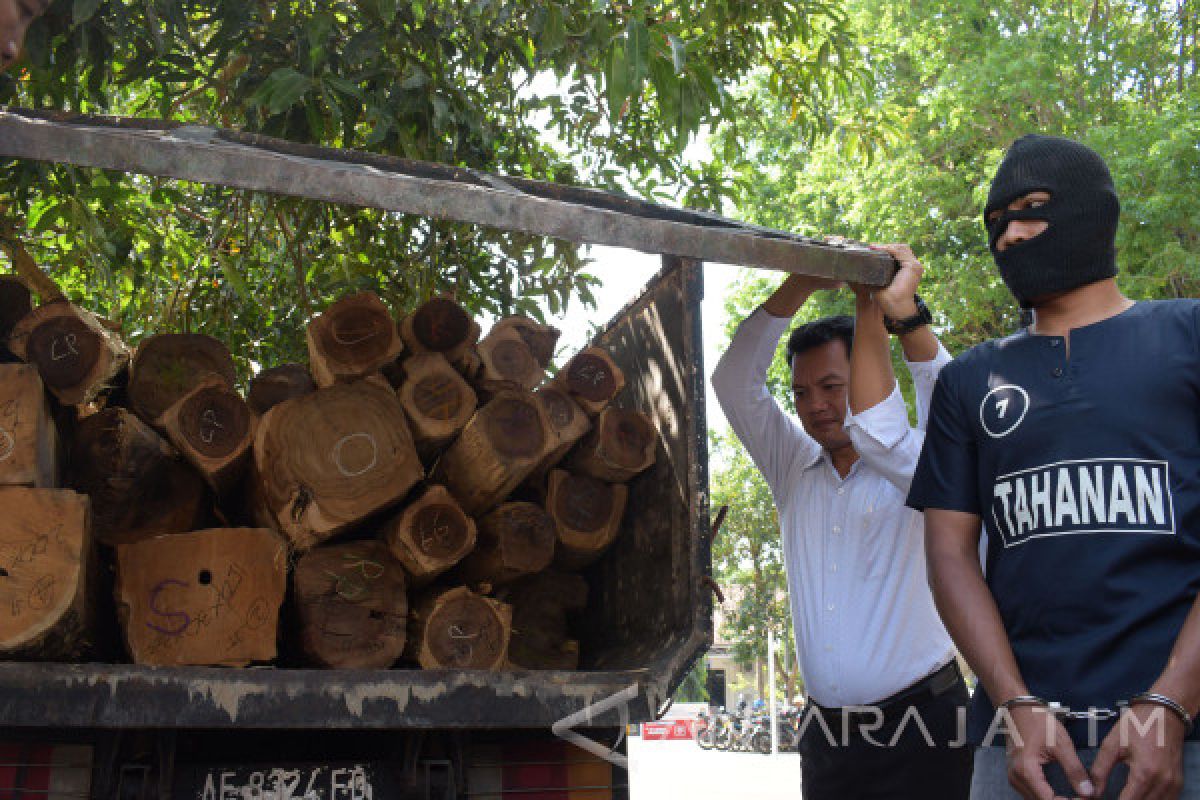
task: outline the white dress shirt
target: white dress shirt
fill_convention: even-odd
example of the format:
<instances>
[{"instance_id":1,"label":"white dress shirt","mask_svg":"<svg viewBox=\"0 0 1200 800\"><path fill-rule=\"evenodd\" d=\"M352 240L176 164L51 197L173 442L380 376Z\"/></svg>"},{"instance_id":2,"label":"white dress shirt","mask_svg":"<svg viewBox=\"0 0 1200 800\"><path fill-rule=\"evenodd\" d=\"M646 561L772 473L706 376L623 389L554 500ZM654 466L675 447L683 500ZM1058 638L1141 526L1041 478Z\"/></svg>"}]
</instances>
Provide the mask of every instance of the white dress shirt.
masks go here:
<instances>
[{"instance_id":1,"label":"white dress shirt","mask_svg":"<svg viewBox=\"0 0 1200 800\"><path fill-rule=\"evenodd\" d=\"M884 402L857 415L848 414L844 425L860 457L843 480L835 470L829 456L804 430L798 418L782 410L766 388L765 378L779 342L792 320L774 317L760 308L743 321L713 373L712 384L728 421L768 483L777 505L798 659L810 696L822 706L862 705L877 702L922 679L952 658L955 651L936 611L926 577L921 514L905 507L905 498L923 441L923 429L937 372L951 359L942 347L933 361L907 364L914 380L920 430L911 428L898 386Z\"/></svg>"}]
</instances>

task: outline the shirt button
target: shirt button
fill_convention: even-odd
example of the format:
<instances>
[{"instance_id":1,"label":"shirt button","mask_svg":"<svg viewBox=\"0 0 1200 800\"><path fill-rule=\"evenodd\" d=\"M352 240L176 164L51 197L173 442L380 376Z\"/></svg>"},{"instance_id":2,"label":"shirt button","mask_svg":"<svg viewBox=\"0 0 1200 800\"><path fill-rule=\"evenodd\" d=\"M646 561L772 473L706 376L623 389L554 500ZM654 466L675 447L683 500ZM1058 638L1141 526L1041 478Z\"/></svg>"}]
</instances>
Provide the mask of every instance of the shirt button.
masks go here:
<instances>
[{"instance_id":1,"label":"shirt button","mask_svg":"<svg viewBox=\"0 0 1200 800\"><path fill-rule=\"evenodd\" d=\"M845 490L844 491L844 487L839 487L836 492L839 495L843 495Z\"/></svg>"},{"instance_id":2,"label":"shirt button","mask_svg":"<svg viewBox=\"0 0 1200 800\"><path fill-rule=\"evenodd\" d=\"M1061 340L1056 338L1050 339L1050 343L1052 347L1057 347L1061 345Z\"/></svg>"},{"instance_id":3,"label":"shirt button","mask_svg":"<svg viewBox=\"0 0 1200 800\"><path fill-rule=\"evenodd\" d=\"M834 526L831 531L835 534L837 534L841 532L841 527L839 526Z\"/></svg>"},{"instance_id":4,"label":"shirt button","mask_svg":"<svg viewBox=\"0 0 1200 800\"><path fill-rule=\"evenodd\" d=\"M832 570L830 571L835 573L838 571L838 567L836 564L832 564L830 569Z\"/></svg>"},{"instance_id":5,"label":"shirt button","mask_svg":"<svg viewBox=\"0 0 1200 800\"><path fill-rule=\"evenodd\" d=\"M1063 369L1060 367L1056 367L1053 371L1053 376L1057 378L1062 377L1063 373Z\"/></svg>"},{"instance_id":6,"label":"shirt button","mask_svg":"<svg viewBox=\"0 0 1200 800\"><path fill-rule=\"evenodd\" d=\"M827 611L832 612L834 611L834 604L831 604L827 605Z\"/></svg>"}]
</instances>

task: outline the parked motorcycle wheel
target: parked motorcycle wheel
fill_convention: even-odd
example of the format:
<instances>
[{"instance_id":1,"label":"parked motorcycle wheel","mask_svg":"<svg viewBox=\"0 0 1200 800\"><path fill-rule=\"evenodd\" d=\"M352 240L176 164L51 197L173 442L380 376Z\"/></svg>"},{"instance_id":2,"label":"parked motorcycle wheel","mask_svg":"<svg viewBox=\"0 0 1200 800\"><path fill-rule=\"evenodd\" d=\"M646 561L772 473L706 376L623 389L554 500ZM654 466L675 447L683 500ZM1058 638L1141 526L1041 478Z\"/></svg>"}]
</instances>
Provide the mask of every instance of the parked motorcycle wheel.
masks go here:
<instances>
[{"instance_id":1,"label":"parked motorcycle wheel","mask_svg":"<svg viewBox=\"0 0 1200 800\"><path fill-rule=\"evenodd\" d=\"M771 739L770 734L766 731L758 731L753 736L751 742L753 750L762 754L770 754L771 750Z\"/></svg>"},{"instance_id":2,"label":"parked motorcycle wheel","mask_svg":"<svg viewBox=\"0 0 1200 800\"><path fill-rule=\"evenodd\" d=\"M715 743L711 728L697 733L696 737L696 741L700 748L705 750L709 750L713 748Z\"/></svg>"},{"instance_id":3,"label":"parked motorcycle wheel","mask_svg":"<svg viewBox=\"0 0 1200 800\"><path fill-rule=\"evenodd\" d=\"M724 730L718 732L715 736L714 745L717 750L724 751L729 751L733 742L731 732Z\"/></svg>"}]
</instances>

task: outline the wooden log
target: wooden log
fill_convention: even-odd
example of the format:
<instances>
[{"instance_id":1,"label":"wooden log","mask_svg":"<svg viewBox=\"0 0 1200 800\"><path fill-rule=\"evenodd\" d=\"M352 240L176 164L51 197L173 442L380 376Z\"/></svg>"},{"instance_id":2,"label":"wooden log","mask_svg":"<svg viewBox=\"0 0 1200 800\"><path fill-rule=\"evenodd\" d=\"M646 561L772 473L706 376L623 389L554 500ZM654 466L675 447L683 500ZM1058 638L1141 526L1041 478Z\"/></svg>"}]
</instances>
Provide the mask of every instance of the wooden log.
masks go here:
<instances>
[{"instance_id":1,"label":"wooden log","mask_svg":"<svg viewBox=\"0 0 1200 800\"><path fill-rule=\"evenodd\" d=\"M248 406L241 396L218 381L214 381L193 390L168 409L162 417L167 437L184 458L194 467L219 497L228 497L239 483L245 471L254 434L254 418Z\"/></svg>"},{"instance_id":2,"label":"wooden log","mask_svg":"<svg viewBox=\"0 0 1200 800\"><path fill-rule=\"evenodd\" d=\"M206 499L204 483L194 469L185 463L168 443L146 424L126 409L109 408L86 417L78 424L72 448L68 473L68 485L91 498L95 540L108 546L132 542L161 534L191 531L203 517Z\"/></svg>"},{"instance_id":3,"label":"wooden log","mask_svg":"<svg viewBox=\"0 0 1200 800\"><path fill-rule=\"evenodd\" d=\"M0 485L40 488L56 488L59 484L58 436L55 421L45 395L43 383L35 367L27 364L0 364Z\"/></svg>"},{"instance_id":4,"label":"wooden log","mask_svg":"<svg viewBox=\"0 0 1200 800\"><path fill-rule=\"evenodd\" d=\"M368 291L345 297L336 302L308 324L306 337L313 378L318 386L325 387L340 383L350 383L371 375L396 359L403 348L395 323L389 311L375 293Z\"/></svg>"},{"instance_id":5,"label":"wooden log","mask_svg":"<svg viewBox=\"0 0 1200 800\"><path fill-rule=\"evenodd\" d=\"M464 309L448 296L439 296L430 299L400 321L398 328L404 343L410 353L434 352L442 354L456 369L465 370L471 358L471 350L479 339L480 326Z\"/></svg>"},{"instance_id":6,"label":"wooden log","mask_svg":"<svg viewBox=\"0 0 1200 800\"><path fill-rule=\"evenodd\" d=\"M566 392L592 417L598 415L625 386L624 373L613 361L607 352L597 347L589 347L576 354L556 375L552 384Z\"/></svg>"},{"instance_id":7,"label":"wooden log","mask_svg":"<svg viewBox=\"0 0 1200 800\"><path fill-rule=\"evenodd\" d=\"M36 366L47 389L65 406L83 405L91 401L104 390L129 361L129 351L121 339L103 325L95 315L64 301L41 305L17 322L9 336L9 348L21 359Z\"/></svg>"},{"instance_id":8,"label":"wooden log","mask_svg":"<svg viewBox=\"0 0 1200 800\"><path fill-rule=\"evenodd\" d=\"M197 387L215 382L232 390L236 380L235 365L227 347L217 339L203 334L159 334L148 338L141 342L132 361L128 392L131 408L147 423L161 430L163 413Z\"/></svg>"},{"instance_id":9,"label":"wooden log","mask_svg":"<svg viewBox=\"0 0 1200 800\"><path fill-rule=\"evenodd\" d=\"M441 485L430 485L420 497L384 526L383 537L395 557L403 564L409 575L412 588L424 586L459 562L476 546L476 526L474 520L466 515L451 494Z\"/></svg>"},{"instance_id":10,"label":"wooden log","mask_svg":"<svg viewBox=\"0 0 1200 800\"><path fill-rule=\"evenodd\" d=\"M509 583L523 576L541 571L550 565L554 558L557 534L554 520L540 506L525 502L507 502L478 519L478 531L475 549L463 559L455 573L456 578L467 584L485 584L493 587Z\"/></svg>"},{"instance_id":11,"label":"wooden log","mask_svg":"<svg viewBox=\"0 0 1200 800\"><path fill-rule=\"evenodd\" d=\"M520 390L503 390L480 408L439 461L434 471L435 481L446 485L468 514L478 515L497 505L535 469L546 451L548 423L545 410L531 392Z\"/></svg>"},{"instance_id":12,"label":"wooden log","mask_svg":"<svg viewBox=\"0 0 1200 800\"><path fill-rule=\"evenodd\" d=\"M601 413L593 430L583 441L568 460L569 467L602 480L617 483L627 482L655 463L658 438L657 431L649 416L643 412L613 407Z\"/></svg>"},{"instance_id":13,"label":"wooden log","mask_svg":"<svg viewBox=\"0 0 1200 800\"><path fill-rule=\"evenodd\" d=\"M263 370L251 379L246 399L247 403L254 414L261 416L271 408L285 400L310 394L315 391L316 386L306 366L292 363Z\"/></svg>"},{"instance_id":14,"label":"wooden log","mask_svg":"<svg viewBox=\"0 0 1200 800\"><path fill-rule=\"evenodd\" d=\"M277 623L286 588L287 546L272 530L259 528L220 528L152 538L116 547L116 591L117 613L128 652L135 663L160 666L206 665L219 666L243 666L257 662L269 662L276 657Z\"/></svg>"},{"instance_id":15,"label":"wooden log","mask_svg":"<svg viewBox=\"0 0 1200 800\"><path fill-rule=\"evenodd\" d=\"M535 391L535 395L545 410L549 424L547 450L527 481L528 485L540 496L544 497L545 483L549 471L561 461L578 441L592 429L592 421L569 395L553 385L546 385Z\"/></svg>"},{"instance_id":16,"label":"wooden log","mask_svg":"<svg viewBox=\"0 0 1200 800\"><path fill-rule=\"evenodd\" d=\"M393 390L383 380L369 379L350 384L338 384L272 407L260 420L255 435L253 462L258 496L273 524L301 552L355 525L369 515L398 502L424 476L402 408Z\"/></svg>"},{"instance_id":17,"label":"wooden log","mask_svg":"<svg viewBox=\"0 0 1200 800\"><path fill-rule=\"evenodd\" d=\"M545 377L544 369L518 330L511 325L491 330L478 344L476 349L480 362L480 368L471 380L485 396L506 388L519 388L531 390L540 384Z\"/></svg>"},{"instance_id":18,"label":"wooden log","mask_svg":"<svg viewBox=\"0 0 1200 800\"><path fill-rule=\"evenodd\" d=\"M410 622L407 656L425 669L465 669L498 670L505 664L511 632L511 606L478 594L465 587L432 590L415 603Z\"/></svg>"},{"instance_id":19,"label":"wooden log","mask_svg":"<svg viewBox=\"0 0 1200 800\"><path fill-rule=\"evenodd\" d=\"M513 625L509 648L509 664L517 668L573 670L578 668L580 655L579 642L570 636L569 616L586 609L588 593L587 583L580 575L554 570L548 570L520 579L505 590L503 599L513 607Z\"/></svg>"},{"instance_id":20,"label":"wooden log","mask_svg":"<svg viewBox=\"0 0 1200 800\"><path fill-rule=\"evenodd\" d=\"M618 535L627 499L627 487L619 484L609 484L588 475L571 474L563 470L553 470L549 476L546 509L554 521L557 534L555 563L566 569L578 569L593 563L606 551Z\"/></svg>"},{"instance_id":21,"label":"wooden log","mask_svg":"<svg viewBox=\"0 0 1200 800\"><path fill-rule=\"evenodd\" d=\"M87 497L69 490L0 487L0 618L0 657L65 660L82 657L90 650L95 576Z\"/></svg>"},{"instance_id":22,"label":"wooden log","mask_svg":"<svg viewBox=\"0 0 1200 800\"><path fill-rule=\"evenodd\" d=\"M312 549L297 561L293 578L293 593L300 623L300 646L307 659L318 666L339 669L387 669L402 656L406 640L408 606L404 568L392 555L384 542L372 540L327 545Z\"/></svg>"},{"instance_id":23,"label":"wooden log","mask_svg":"<svg viewBox=\"0 0 1200 800\"><path fill-rule=\"evenodd\" d=\"M418 453L424 463L431 463L440 452L458 436L474 414L477 406L476 394L459 373L439 353L422 353L410 357L404 364L405 378L398 391L398 396L406 414Z\"/></svg>"},{"instance_id":24,"label":"wooden log","mask_svg":"<svg viewBox=\"0 0 1200 800\"><path fill-rule=\"evenodd\" d=\"M17 322L33 310L31 292L16 275L0 275L0 363L9 363L19 360L8 347L8 339Z\"/></svg>"},{"instance_id":25,"label":"wooden log","mask_svg":"<svg viewBox=\"0 0 1200 800\"><path fill-rule=\"evenodd\" d=\"M516 315L502 318L495 323L489 332L489 336L496 335L503 331L513 330L519 334L542 369L548 368L553 359L558 340L561 334L557 328L539 323L525 316Z\"/></svg>"}]
</instances>

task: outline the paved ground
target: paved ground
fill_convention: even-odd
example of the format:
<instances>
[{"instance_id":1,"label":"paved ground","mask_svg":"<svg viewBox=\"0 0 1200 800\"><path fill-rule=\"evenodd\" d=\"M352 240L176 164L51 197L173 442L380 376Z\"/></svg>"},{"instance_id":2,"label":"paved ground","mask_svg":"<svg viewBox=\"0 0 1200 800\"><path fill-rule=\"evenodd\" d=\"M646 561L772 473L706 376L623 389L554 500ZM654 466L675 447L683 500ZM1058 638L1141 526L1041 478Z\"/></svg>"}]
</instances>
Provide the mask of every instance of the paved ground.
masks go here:
<instances>
[{"instance_id":1,"label":"paved ground","mask_svg":"<svg viewBox=\"0 0 1200 800\"><path fill-rule=\"evenodd\" d=\"M632 736L629 741L631 800L740 800L744 798L755 800L800 800L800 762L797 754L780 754L769 756L753 753L733 753L701 749L692 741L648 741Z\"/></svg>"}]
</instances>

